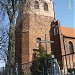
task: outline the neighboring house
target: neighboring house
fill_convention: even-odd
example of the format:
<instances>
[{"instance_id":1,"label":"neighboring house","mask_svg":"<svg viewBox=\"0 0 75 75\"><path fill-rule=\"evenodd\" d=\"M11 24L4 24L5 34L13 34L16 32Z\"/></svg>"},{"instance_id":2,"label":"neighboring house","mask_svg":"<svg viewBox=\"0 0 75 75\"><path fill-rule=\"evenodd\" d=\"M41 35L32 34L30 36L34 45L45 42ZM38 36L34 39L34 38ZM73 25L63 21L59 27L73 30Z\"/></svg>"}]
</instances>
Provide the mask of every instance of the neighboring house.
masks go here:
<instances>
[{"instance_id":1,"label":"neighboring house","mask_svg":"<svg viewBox=\"0 0 75 75\"><path fill-rule=\"evenodd\" d=\"M74 68L75 70L75 59L74 61L75 57L75 28L61 27L62 37L62 42L63 40L62 47L62 55L63 67L65 70L66 71L68 69L73 69Z\"/></svg>"}]
</instances>

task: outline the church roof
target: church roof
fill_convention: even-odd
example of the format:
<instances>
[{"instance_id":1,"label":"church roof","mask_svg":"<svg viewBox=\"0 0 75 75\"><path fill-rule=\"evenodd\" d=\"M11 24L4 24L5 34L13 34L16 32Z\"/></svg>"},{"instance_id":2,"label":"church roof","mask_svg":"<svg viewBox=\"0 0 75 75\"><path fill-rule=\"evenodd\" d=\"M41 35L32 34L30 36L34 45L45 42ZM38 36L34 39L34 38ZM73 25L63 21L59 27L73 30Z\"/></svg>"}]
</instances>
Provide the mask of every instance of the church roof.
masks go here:
<instances>
[{"instance_id":1,"label":"church roof","mask_svg":"<svg viewBox=\"0 0 75 75\"><path fill-rule=\"evenodd\" d=\"M75 28L73 28L65 27L61 26L61 33L66 36L71 37L75 37Z\"/></svg>"}]
</instances>

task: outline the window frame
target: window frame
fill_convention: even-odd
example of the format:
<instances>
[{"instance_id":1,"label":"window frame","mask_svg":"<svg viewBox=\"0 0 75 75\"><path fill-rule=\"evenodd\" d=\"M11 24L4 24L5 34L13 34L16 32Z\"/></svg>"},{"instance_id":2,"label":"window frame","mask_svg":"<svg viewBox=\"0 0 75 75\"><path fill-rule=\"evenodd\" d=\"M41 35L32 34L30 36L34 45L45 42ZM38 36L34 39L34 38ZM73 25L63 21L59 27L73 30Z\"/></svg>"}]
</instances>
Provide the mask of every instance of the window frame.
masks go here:
<instances>
[{"instance_id":1,"label":"window frame","mask_svg":"<svg viewBox=\"0 0 75 75\"><path fill-rule=\"evenodd\" d=\"M69 43L69 52L70 54L74 53L74 49L73 44L70 40Z\"/></svg>"},{"instance_id":2,"label":"window frame","mask_svg":"<svg viewBox=\"0 0 75 75\"><path fill-rule=\"evenodd\" d=\"M44 10L47 11L48 11L48 5L45 1L44 3Z\"/></svg>"},{"instance_id":3,"label":"window frame","mask_svg":"<svg viewBox=\"0 0 75 75\"><path fill-rule=\"evenodd\" d=\"M38 1L34 1L34 7L35 9L39 9L39 2Z\"/></svg>"}]
</instances>

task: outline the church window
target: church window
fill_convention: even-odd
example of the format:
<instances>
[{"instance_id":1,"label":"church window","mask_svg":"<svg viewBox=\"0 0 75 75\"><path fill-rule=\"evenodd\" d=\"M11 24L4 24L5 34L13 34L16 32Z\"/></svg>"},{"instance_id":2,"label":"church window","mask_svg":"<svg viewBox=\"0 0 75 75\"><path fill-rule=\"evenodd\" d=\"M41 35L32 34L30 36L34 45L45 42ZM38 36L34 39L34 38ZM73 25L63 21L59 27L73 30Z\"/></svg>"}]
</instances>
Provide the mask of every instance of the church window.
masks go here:
<instances>
[{"instance_id":1,"label":"church window","mask_svg":"<svg viewBox=\"0 0 75 75\"><path fill-rule=\"evenodd\" d=\"M41 39L41 38L38 37L36 40L37 42L37 46L39 47Z\"/></svg>"},{"instance_id":2,"label":"church window","mask_svg":"<svg viewBox=\"0 0 75 75\"><path fill-rule=\"evenodd\" d=\"M38 37L36 40L37 40L37 42L41 41L41 38Z\"/></svg>"},{"instance_id":3,"label":"church window","mask_svg":"<svg viewBox=\"0 0 75 75\"><path fill-rule=\"evenodd\" d=\"M70 41L69 42L69 49L70 53L74 53L73 43Z\"/></svg>"},{"instance_id":4,"label":"church window","mask_svg":"<svg viewBox=\"0 0 75 75\"><path fill-rule=\"evenodd\" d=\"M25 4L26 4L26 0L25 0Z\"/></svg>"},{"instance_id":5,"label":"church window","mask_svg":"<svg viewBox=\"0 0 75 75\"><path fill-rule=\"evenodd\" d=\"M35 1L34 3L34 7L35 9L39 9L39 5L38 1Z\"/></svg>"},{"instance_id":6,"label":"church window","mask_svg":"<svg viewBox=\"0 0 75 75\"><path fill-rule=\"evenodd\" d=\"M44 6L44 10L47 11L48 11L48 5L45 1Z\"/></svg>"}]
</instances>

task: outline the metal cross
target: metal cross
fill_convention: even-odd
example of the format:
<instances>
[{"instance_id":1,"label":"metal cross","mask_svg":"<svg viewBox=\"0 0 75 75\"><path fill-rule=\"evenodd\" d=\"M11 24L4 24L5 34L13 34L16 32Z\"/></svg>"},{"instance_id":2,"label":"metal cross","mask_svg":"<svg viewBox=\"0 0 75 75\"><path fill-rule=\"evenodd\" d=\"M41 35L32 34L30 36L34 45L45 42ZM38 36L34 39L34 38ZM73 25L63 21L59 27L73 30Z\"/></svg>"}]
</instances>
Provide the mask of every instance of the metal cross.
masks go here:
<instances>
[{"instance_id":1,"label":"metal cross","mask_svg":"<svg viewBox=\"0 0 75 75\"><path fill-rule=\"evenodd\" d=\"M54 43L54 41L47 41L47 34L45 34L45 40L37 41L40 43L45 43L46 47L46 54L47 56L48 48L48 43Z\"/></svg>"}]
</instances>

